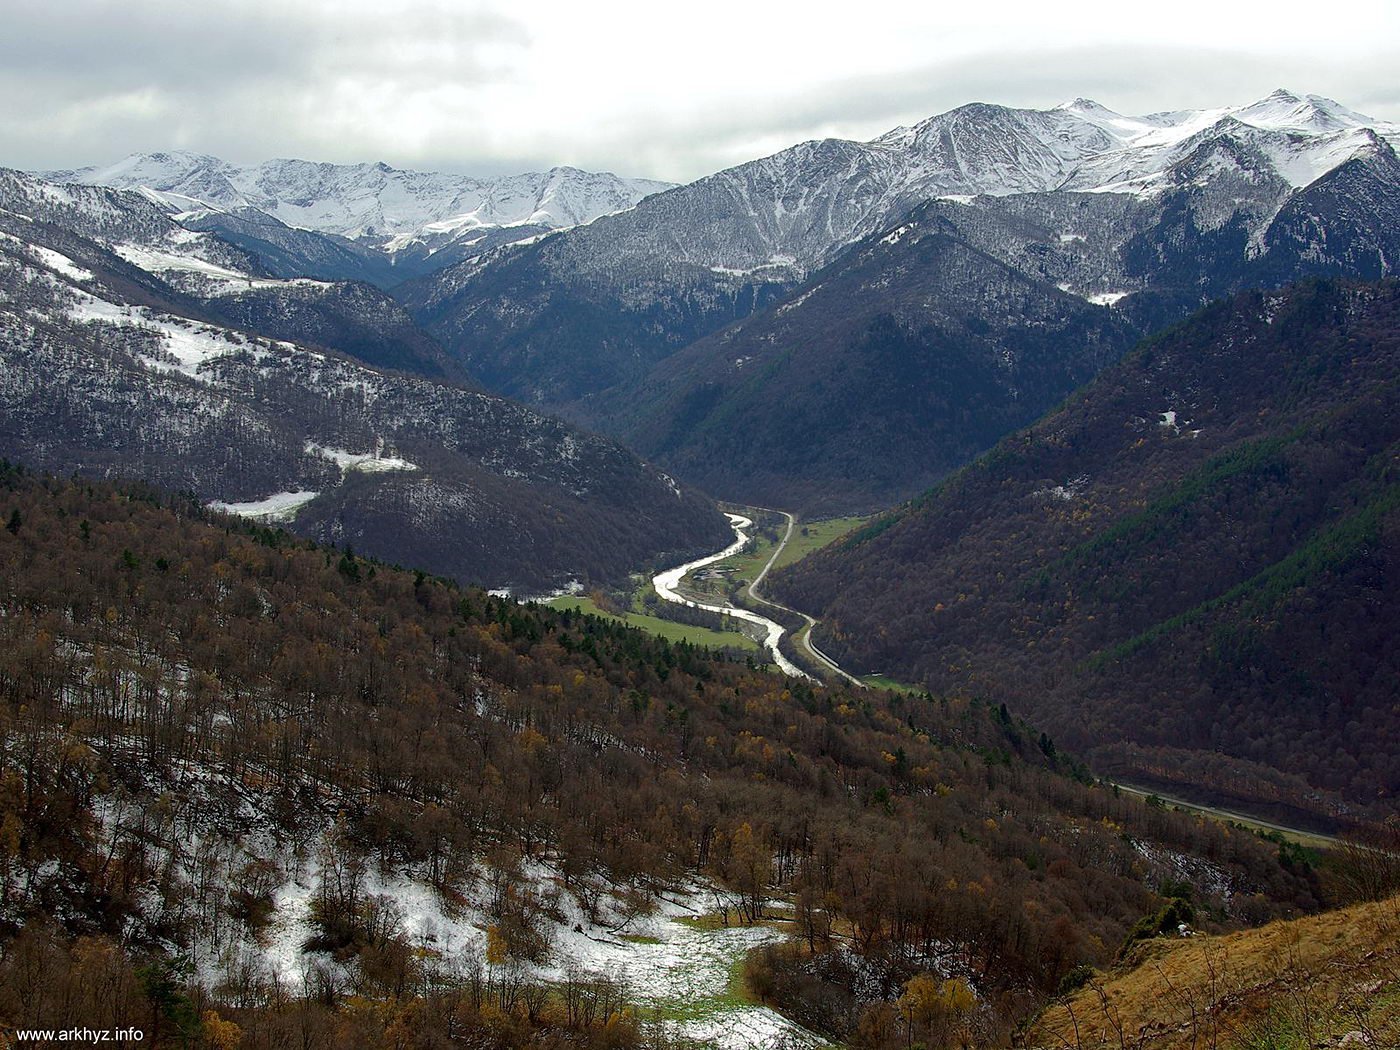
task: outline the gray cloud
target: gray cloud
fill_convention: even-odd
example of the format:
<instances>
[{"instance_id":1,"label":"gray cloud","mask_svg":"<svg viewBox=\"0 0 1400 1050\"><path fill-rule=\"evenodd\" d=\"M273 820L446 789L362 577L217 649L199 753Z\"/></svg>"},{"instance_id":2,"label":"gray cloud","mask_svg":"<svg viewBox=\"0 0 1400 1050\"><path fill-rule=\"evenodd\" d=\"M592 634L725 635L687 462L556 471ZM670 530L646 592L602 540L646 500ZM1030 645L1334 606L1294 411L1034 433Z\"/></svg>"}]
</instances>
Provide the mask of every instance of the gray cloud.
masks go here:
<instances>
[{"instance_id":1,"label":"gray cloud","mask_svg":"<svg viewBox=\"0 0 1400 1050\"><path fill-rule=\"evenodd\" d=\"M520 24L491 13L446 8L407 10L390 17L346 10L331 18L298 4L225 0L196 4L158 0L137 6L85 0L58 5L21 0L6 11L5 32L0 38L0 90L9 101L0 115L0 163L18 167L58 167L105 161L135 150L174 146L218 152L236 159L374 147L377 132L370 126L348 135L339 122L321 119L315 108L354 86L387 94L434 90L448 69L454 85L485 84L509 76L509 68L491 57L491 48L525 47L529 36Z\"/></svg>"},{"instance_id":2,"label":"gray cloud","mask_svg":"<svg viewBox=\"0 0 1400 1050\"><path fill-rule=\"evenodd\" d=\"M818 77L783 91L756 92L742 103L708 101L701 69L685 102L645 103L646 91L580 129L545 112L518 114L508 128L495 105L503 87L518 87L532 43L528 26L478 6L452 3L320 8L278 0L150 0L123 4L82 0L59 4L10 0L0 41L0 165L52 169L107 162L135 150L188 147L242 162L280 155L343 161L383 159L404 166L493 174L561 163L683 181L808 138L836 135L866 138L971 100L1043 107L1082 94L1127 113L1247 102L1278 86L1324 94L1377 117L1400 120L1400 91L1394 79L1400 47L1346 61L1227 48L1097 46L1036 51L992 51L875 75ZM569 84L559 90L586 93L588 84Z\"/></svg>"}]
</instances>

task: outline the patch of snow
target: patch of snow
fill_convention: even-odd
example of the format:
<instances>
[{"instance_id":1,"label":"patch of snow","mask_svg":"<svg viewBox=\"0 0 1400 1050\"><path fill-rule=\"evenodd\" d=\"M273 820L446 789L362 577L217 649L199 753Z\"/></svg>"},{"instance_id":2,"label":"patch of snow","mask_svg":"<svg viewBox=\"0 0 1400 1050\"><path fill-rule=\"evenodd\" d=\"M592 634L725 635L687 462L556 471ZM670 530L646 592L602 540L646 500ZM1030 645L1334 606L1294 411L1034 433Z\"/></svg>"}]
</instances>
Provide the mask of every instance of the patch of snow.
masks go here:
<instances>
[{"instance_id":1,"label":"patch of snow","mask_svg":"<svg viewBox=\"0 0 1400 1050\"><path fill-rule=\"evenodd\" d=\"M1038 490L1031 495L1041 498L1050 498L1068 502L1078 498L1088 484L1089 474L1081 474L1063 484Z\"/></svg>"},{"instance_id":2,"label":"patch of snow","mask_svg":"<svg viewBox=\"0 0 1400 1050\"><path fill-rule=\"evenodd\" d=\"M26 246L28 252L45 266L73 280L86 281L93 279L94 274L90 271L77 265L67 256L42 246L30 244Z\"/></svg>"},{"instance_id":3,"label":"patch of snow","mask_svg":"<svg viewBox=\"0 0 1400 1050\"><path fill-rule=\"evenodd\" d=\"M357 453L322 446L312 442L307 442L304 449L308 453L334 462L343 471L359 471L367 473L402 471L414 471L418 469L417 465L398 457L384 455L382 448L376 448L373 452Z\"/></svg>"},{"instance_id":4,"label":"patch of snow","mask_svg":"<svg viewBox=\"0 0 1400 1050\"><path fill-rule=\"evenodd\" d=\"M231 331L153 312L146 308L115 304L80 291L77 302L69 311L71 317L80 322L96 322L144 329L161 338L161 349L175 361L147 356L141 357L147 367L160 371L175 371L201 380L200 369L207 362L231 353L247 349L250 345L243 336Z\"/></svg>"},{"instance_id":5,"label":"patch of snow","mask_svg":"<svg viewBox=\"0 0 1400 1050\"><path fill-rule=\"evenodd\" d=\"M911 227L907 224L899 227L881 239L881 243L892 245L897 244L902 237Z\"/></svg>"},{"instance_id":6,"label":"patch of snow","mask_svg":"<svg viewBox=\"0 0 1400 1050\"><path fill-rule=\"evenodd\" d=\"M1130 294L1130 292L1103 292L1101 293L1096 293L1084 296L1092 304L1110 306L1115 304L1120 300Z\"/></svg>"},{"instance_id":7,"label":"patch of snow","mask_svg":"<svg viewBox=\"0 0 1400 1050\"><path fill-rule=\"evenodd\" d=\"M219 501L212 501L208 504L210 508L243 517L273 521L291 520L299 509L312 501L320 494L316 491L300 490L300 491L276 493L261 500L235 503Z\"/></svg>"},{"instance_id":8,"label":"patch of snow","mask_svg":"<svg viewBox=\"0 0 1400 1050\"><path fill-rule=\"evenodd\" d=\"M142 269L152 272L182 271L199 273L210 277L246 281L252 276L189 254L179 254L160 251L146 246L129 243L113 244L113 251L126 261Z\"/></svg>"}]
</instances>

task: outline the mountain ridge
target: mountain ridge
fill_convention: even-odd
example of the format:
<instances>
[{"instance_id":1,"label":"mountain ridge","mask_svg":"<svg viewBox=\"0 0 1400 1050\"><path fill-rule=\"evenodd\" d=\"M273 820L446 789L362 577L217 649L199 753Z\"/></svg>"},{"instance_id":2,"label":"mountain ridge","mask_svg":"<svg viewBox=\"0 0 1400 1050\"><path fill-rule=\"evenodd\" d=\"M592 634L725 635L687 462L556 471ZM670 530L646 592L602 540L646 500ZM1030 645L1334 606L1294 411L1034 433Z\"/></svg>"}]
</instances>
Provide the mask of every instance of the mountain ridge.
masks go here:
<instances>
[{"instance_id":1,"label":"mountain ridge","mask_svg":"<svg viewBox=\"0 0 1400 1050\"><path fill-rule=\"evenodd\" d=\"M1170 789L1296 812L1345 812L1349 804L1386 806L1400 786L1400 763L1384 741L1395 700L1384 635L1395 621L1393 538L1400 521L1400 495L1395 486L1400 390L1394 382L1399 281L1375 284L1312 280L1277 292L1244 292L1151 339L1040 420L845 543L776 574L769 586L784 601L824 619L819 644L853 670L876 668L945 691L967 691L1024 713L1107 772Z\"/></svg>"}]
</instances>

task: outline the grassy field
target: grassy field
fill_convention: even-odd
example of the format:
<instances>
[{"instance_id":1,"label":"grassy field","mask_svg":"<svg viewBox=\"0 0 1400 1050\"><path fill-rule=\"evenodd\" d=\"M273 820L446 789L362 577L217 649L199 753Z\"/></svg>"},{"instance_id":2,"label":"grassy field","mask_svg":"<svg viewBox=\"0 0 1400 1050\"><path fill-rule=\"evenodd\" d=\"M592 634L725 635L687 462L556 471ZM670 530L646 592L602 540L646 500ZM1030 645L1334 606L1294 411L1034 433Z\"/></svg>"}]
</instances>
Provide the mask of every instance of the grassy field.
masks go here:
<instances>
[{"instance_id":1,"label":"grassy field","mask_svg":"<svg viewBox=\"0 0 1400 1050\"><path fill-rule=\"evenodd\" d=\"M872 688L912 694L924 692L922 688L910 685L879 674L861 676L861 680L868 686Z\"/></svg>"},{"instance_id":2,"label":"grassy field","mask_svg":"<svg viewBox=\"0 0 1400 1050\"><path fill-rule=\"evenodd\" d=\"M758 644L737 631L723 631L677 623L646 614L636 612L620 615L605 611L588 598L580 596L560 596L544 603L555 609L573 609L605 618L623 622L674 642L683 641L696 645L714 648L725 647L758 651Z\"/></svg>"},{"instance_id":3,"label":"grassy field","mask_svg":"<svg viewBox=\"0 0 1400 1050\"><path fill-rule=\"evenodd\" d=\"M799 520L793 534L792 539L774 564L775 569L789 565L822 548L868 522L870 516L835 518L806 522Z\"/></svg>"}]
</instances>

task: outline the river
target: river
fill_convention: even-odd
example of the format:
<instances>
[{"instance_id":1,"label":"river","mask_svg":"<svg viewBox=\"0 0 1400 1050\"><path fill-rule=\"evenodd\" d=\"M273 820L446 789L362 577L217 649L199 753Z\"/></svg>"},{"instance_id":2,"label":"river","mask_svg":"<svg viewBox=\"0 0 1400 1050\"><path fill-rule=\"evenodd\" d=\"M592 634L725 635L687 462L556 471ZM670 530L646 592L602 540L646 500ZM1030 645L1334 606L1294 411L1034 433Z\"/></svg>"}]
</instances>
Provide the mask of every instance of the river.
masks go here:
<instances>
[{"instance_id":1,"label":"river","mask_svg":"<svg viewBox=\"0 0 1400 1050\"><path fill-rule=\"evenodd\" d=\"M779 642L785 631L781 624L752 611L727 605L712 605L694 601L681 595L677 589L682 579L691 571L725 559L739 552L750 539L746 530L753 526L752 520L742 515L729 513L728 517L736 535L734 542L719 552L665 571L654 576L651 582L658 595L664 600L691 607L716 612L757 625L765 631L764 645L781 671L792 677L814 680L794 664L780 651Z\"/></svg>"}]
</instances>

